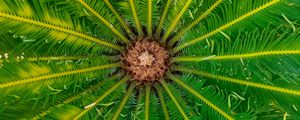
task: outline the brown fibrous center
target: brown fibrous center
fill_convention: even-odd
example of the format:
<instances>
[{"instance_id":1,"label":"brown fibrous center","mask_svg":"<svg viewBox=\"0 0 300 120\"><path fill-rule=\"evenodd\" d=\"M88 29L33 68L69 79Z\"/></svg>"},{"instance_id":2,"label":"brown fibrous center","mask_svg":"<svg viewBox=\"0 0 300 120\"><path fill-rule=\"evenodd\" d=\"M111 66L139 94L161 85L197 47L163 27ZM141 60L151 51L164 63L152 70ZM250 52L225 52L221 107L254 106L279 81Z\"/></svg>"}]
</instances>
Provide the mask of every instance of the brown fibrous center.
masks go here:
<instances>
[{"instance_id":1,"label":"brown fibrous center","mask_svg":"<svg viewBox=\"0 0 300 120\"><path fill-rule=\"evenodd\" d=\"M151 53L150 55L148 51L146 51L142 53L138 58L140 62L140 64L139 65L144 67L148 66L151 66L153 62L155 59Z\"/></svg>"},{"instance_id":2,"label":"brown fibrous center","mask_svg":"<svg viewBox=\"0 0 300 120\"><path fill-rule=\"evenodd\" d=\"M161 46L156 42L155 41L151 41L148 39L144 39L142 40L136 41L133 45L128 48L126 52L122 55L122 62L124 66L124 69L129 73L130 73L134 80L137 80L141 82L150 81L154 81L158 80L164 76L165 72L168 68L168 61L169 55L165 48Z\"/></svg>"}]
</instances>

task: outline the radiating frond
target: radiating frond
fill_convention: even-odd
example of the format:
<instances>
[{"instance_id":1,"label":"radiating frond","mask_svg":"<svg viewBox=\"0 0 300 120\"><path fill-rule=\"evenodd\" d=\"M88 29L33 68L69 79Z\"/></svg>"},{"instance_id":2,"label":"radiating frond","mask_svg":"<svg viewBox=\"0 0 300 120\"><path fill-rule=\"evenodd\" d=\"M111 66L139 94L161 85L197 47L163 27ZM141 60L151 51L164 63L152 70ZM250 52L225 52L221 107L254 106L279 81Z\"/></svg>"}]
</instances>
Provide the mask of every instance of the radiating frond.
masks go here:
<instances>
[{"instance_id":1,"label":"radiating frond","mask_svg":"<svg viewBox=\"0 0 300 120\"><path fill-rule=\"evenodd\" d=\"M150 98L150 93L151 87L150 86L146 86L146 89L145 98L146 96L145 101L145 120L148 120L149 118L149 112Z\"/></svg>"},{"instance_id":2,"label":"radiating frond","mask_svg":"<svg viewBox=\"0 0 300 120\"><path fill-rule=\"evenodd\" d=\"M136 98L137 96L136 100L135 105L133 112L133 113L130 114L133 116L129 117L133 119L138 119L138 118L142 119L146 119L144 118L145 116L145 89L143 88L139 88L138 92Z\"/></svg>"},{"instance_id":3,"label":"radiating frond","mask_svg":"<svg viewBox=\"0 0 300 120\"><path fill-rule=\"evenodd\" d=\"M300 54L300 50L279 50L277 51L267 51L251 53L240 54L230 55L217 56L215 55L204 57L181 57L173 58L172 61L175 62L189 62L193 61L196 62L210 60L222 60L239 59L246 59L258 57L262 56L275 55L287 55Z\"/></svg>"},{"instance_id":4,"label":"radiating frond","mask_svg":"<svg viewBox=\"0 0 300 120\"><path fill-rule=\"evenodd\" d=\"M169 120L170 119L168 109L167 109L165 101L162 93L162 89L161 86L156 86L158 96L160 100L161 106L163 110L164 114L165 120Z\"/></svg>"},{"instance_id":5,"label":"radiating frond","mask_svg":"<svg viewBox=\"0 0 300 120\"><path fill-rule=\"evenodd\" d=\"M107 79L100 82L95 85L84 90L77 94L73 95L69 97L68 97L61 102L58 103L49 108L48 108L45 110L36 115L33 115L35 116L31 119L38 119L43 117L49 114L53 109L58 108L62 106L70 103L74 101L83 95L91 92L97 89L103 85L106 81L110 81L115 79L121 76L119 75L121 74L116 74Z\"/></svg>"},{"instance_id":6,"label":"radiating frond","mask_svg":"<svg viewBox=\"0 0 300 120\"><path fill-rule=\"evenodd\" d=\"M117 18L125 30L132 39L136 38L135 37L134 33L132 31L129 26L128 26L120 15L115 8L110 2L109 0L104 0L104 1L107 5Z\"/></svg>"},{"instance_id":7,"label":"radiating frond","mask_svg":"<svg viewBox=\"0 0 300 120\"><path fill-rule=\"evenodd\" d=\"M84 110L80 111L76 116L75 115L73 119L78 119L80 118L90 110L98 104L102 100L116 89L121 85L125 83L129 78L127 75L126 77L125 77L117 83L115 84L102 95L88 107L87 106Z\"/></svg>"},{"instance_id":8,"label":"radiating frond","mask_svg":"<svg viewBox=\"0 0 300 120\"><path fill-rule=\"evenodd\" d=\"M191 93L195 95L198 99L202 100L202 101L213 109L215 110L227 119L231 120L235 119L233 117L221 109L213 103L207 99L202 95L198 93L194 90L182 82L181 81L181 80L177 78L173 75L170 73L166 73L168 74L168 78L169 78L174 81L178 84L182 86L183 88L187 90Z\"/></svg>"},{"instance_id":9,"label":"radiating frond","mask_svg":"<svg viewBox=\"0 0 300 120\"><path fill-rule=\"evenodd\" d=\"M210 11L213 11L216 7L224 1L222 0L218 0L214 3L212 4L214 5L212 5L203 13L195 20L188 26L185 28L179 31L179 32L176 36L171 39L168 45L171 46L173 46L182 36L184 34L190 29L200 22L202 20L212 12Z\"/></svg>"},{"instance_id":10,"label":"radiating frond","mask_svg":"<svg viewBox=\"0 0 300 120\"><path fill-rule=\"evenodd\" d=\"M178 23L183 14L184 14L193 0L187 0L187 1L183 7L180 11L178 15L176 17L172 22L169 28L167 29L162 38L162 42L165 43L171 33Z\"/></svg>"},{"instance_id":11,"label":"radiating frond","mask_svg":"<svg viewBox=\"0 0 300 120\"><path fill-rule=\"evenodd\" d=\"M140 37L142 37L144 35L141 24L139 20L138 15L136 8L136 4L134 4L138 2L137 1L131 0L129 0L130 5L130 9L131 9L135 25L136 25L136 28Z\"/></svg>"},{"instance_id":12,"label":"radiating frond","mask_svg":"<svg viewBox=\"0 0 300 120\"><path fill-rule=\"evenodd\" d=\"M78 60L82 60L97 59L105 59L115 61L119 58L116 56L69 56L65 55L63 56L34 56L30 57L18 56L14 58L6 59L0 59L0 63L7 62L21 62L25 61L34 62L41 62L58 61L66 61L71 60L69 61L76 60L74 61Z\"/></svg>"},{"instance_id":13,"label":"radiating frond","mask_svg":"<svg viewBox=\"0 0 300 120\"><path fill-rule=\"evenodd\" d=\"M198 66L205 70L210 71L216 67L220 65L226 65L219 71L226 72L232 71L233 74L243 70L245 77L249 77L249 72L255 73L253 74L260 76L260 79L263 80L269 76L266 70L269 71L270 74L277 75L283 78L289 83L298 84L299 78L293 74L298 73L298 66L300 66L300 63L295 60L299 55L299 36L297 30L293 32L289 29L282 26L275 29L271 29L268 27L262 30L256 30L252 32L247 32L245 33L241 31L238 35L230 36L232 38L236 41L221 41L215 42L214 41L215 45L209 45L215 51L210 51L210 49L205 48L201 48L201 52L197 52L194 50L200 48L191 48L190 52L183 53L189 56L187 57L176 57L171 60L172 61L182 62L187 61L184 64L188 66L195 65L188 62L188 61L192 61L197 62ZM206 64L210 64L211 68L205 68ZM219 36L218 40L225 39Z\"/></svg>"},{"instance_id":14,"label":"radiating frond","mask_svg":"<svg viewBox=\"0 0 300 120\"><path fill-rule=\"evenodd\" d=\"M175 104L178 109L183 117L184 117L185 120L188 120L189 119L185 112L184 111L181 106L176 99L170 90L167 85L164 81L161 81L161 83L164 88L167 92L169 96L170 96L172 100Z\"/></svg>"},{"instance_id":15,"label":"radiating frond","mask_svg":"<svg viewBox=\"0 0 300 120\"><path fill-rule=\"evenodd\" d=\"M129 44L129 40L117 30L114 28L114 26L105 19L96 11L86 2L82 0L79 0L80 3L88 10L94 15L101 21L114 33L119 37L120 37L122 41L128 44ZM91 1L90 5L91 4L98 4L96 3Z\"/></svg>"},{"instance_id":16,"label":"radiating frond","mask_svg":"<svg viewBox=\"0 0 300 120\"><path fill-rule=\"evenodd\" d=\"M1 3L0 16L0 20L4 29L1 29L1 33L4 33L12 29L14 30L13 32L20 35L25 36L29 39L41 39L43 40L48 39L48 41L55 41L56 45L60 41L68 41L69 44L73 43L78 46L86 45L91 47L95 43L107 46L113 48L117 50L122 50L122 47L106 42L95 37L87 34L85 34L84 30L81 25L76 23L72 23L70 15L64 14L63 19L61 13L55 13L55 8L48 7L47 4L42 4L36 1L33 6L26 2L22 5L27 8L24 12L28 12L29 16L25 16L18 11L19 8L12 9L8 6L15 6L13 2L2 1ZM38 10L38 12L34 12L34 10ZM83 40L77 40L78 38ZM91 42L84 41L86 40ZM35 35L31 34L34 33Z\"/></svg>"},{"instance_id":17,"label":"radiating frond","mask_svg":"<svg viewBox=\"0 0 300 120\"><path fill-rule=\"evenodd\" d=\"M204 35L192 40L188 42L183 44L176 47L172 50L172 53L176 53L182 49L186 47L194 44L198 42L202 41L211 36L216 34L217 33L218 33L223 30L228 28L249 17L256 14L256 13L260 12L265 9L281 1L279 0L271 0L271 1L260 6L235 19L230 22L225 24L214 30Z\"/></svg>"},{"instance_id":18,"label":"radiating frond","mask_svg":"<svg viewBox=\"0 0 300 120\"><path fill-rule=\"evenodd\" d=\"M148 23L147 27L148 35L149 38L152 38L152 23L153 25L152 16L152 11L153 1L151 0L147 0L148 10Z\"/></svg>"},{"instance_id":19,"label":"radiating frond","mask_svg":"<svg viewBox=\"0 0 300 120\"><path fill-rule=\"evenodd\" d=\"M177 67L173 70L180 71L195 74L204 77L209 78L209 80L216 80L209 83L218 84L221 88L225 87L226 89L238 91L239 90L246 90L247 92L251 97L253 95L258 96L262 96L260 97L256 98L259 104L265 104L270 102L273 100L277 102L276 104L277 104L283 108L291 114L293 114L293 117L297 118L300 116L296 114L296 112L292 106L297 107L300 103L296 102L298 100L300 91L299 93L299 88L297 85L285 84L281 84L283 83L282 79L281 79L270 81L273 84L265 84L260 81L262 80L257 80L257 78L254 78L250 81L246 79L245 80L228 77L226 77L222 75L216 75L208 73L201 71L190 69L178 67ZM293 103L291 104L285 104L287 103ZM259 95L254 95L258 93ZM229 86L231 87L227 87L225 86ZM282 98L284 97L285 99Z\"/></svg>"},{"instance_id":20,"label":"radiating frond","mask_svg":"<svg viewBox=\"0 0 300 120\"><path fill-rule=\"evenodd\" d=\"M116 113L115 113L113 118L111 119L113 120L117 120L119 115L120 115L121 112L123 108L129 97L132 93L134 89L135 86L133 82L128 89L128 90L126 94L122 100L120 104Z\"/></svg>"},{"instance_id":21,"label":"radiating frond","mask_svg":"<svg viewBox=\"0 0 300 120\"><path fill-rule=\"evenodd\" d=\"M220 80L224 80L224 81L233 83L242 85L249 86L257 88L265 89L277 92L280 92L288 94L295 95L299 96L300 95L300 91L296 90L283 88L270 85L266 85L258 83L252 82L249 81L236 79L222 76L218 75L215 75L207 73L201 71L191 70L184 68L176 68L173 70L179 70L179 71L192 73L203 76L211 78Z\"/></svg>"},{"instance_id":22,"label":"radiating frond","mask_svg":"<svg viewBox=\"0 0 300 120\"><path fill-rule=\"evenodd\" d=\"M103 65L96 64L92 62L88 63L89 62L84 62L79 64L74 62L68 62L63 62L59 63L53 62L46 63L48 62L31 63L33 62L7 63L2 63L5 65L0 69L1 73L0 75L2 79L0 85L2 90L0 91L2 95L0 101L3 102L9 100L12 95L18 96L19 100L39 99L50 96L55 95L61 92L66 89L72 89L74 90L78 88L74 84L83 85L88 83L90 79L101 78L102 75L110 73L110 71L118 65L108 64L105 65L105 61L102 61Z\"/></svg>"},{"instance_id":23,"label":"radiating frond","mask_svg":"<svg viewBox=\"0 0 300 120\"><path fill-rule=\"evenodd\" d=\"M170 8L169 8L171 4L172 0L167 0L166 4L165 4L163 12L161 16L158 24L156 29L155 36L157 39L160 38L163 27L163 25L167 16L167 14Z\"/></svg>"},{"instance_id":24,"label":"radiating frond","mask_svg":"<svg viewBox=\"0 0 300 120\"><path fill-rule=\"evenodd\" d=\"M26 84L34 82L37 82L42 80L46 80L48 79L61 77L70 75L75 74L84 73L88 72L95 71L107 68L116 67L120 66L120 64L118 63L114 63L116 64L111 64L99 66L92 67L84 69L81 69L69 71L57 73L54 73L47 75L32 76L31 78L26 78L22 80L18 80L5 83L0 84L0 88L12 87L18 85Z\"/></svg>"}]
</instances>

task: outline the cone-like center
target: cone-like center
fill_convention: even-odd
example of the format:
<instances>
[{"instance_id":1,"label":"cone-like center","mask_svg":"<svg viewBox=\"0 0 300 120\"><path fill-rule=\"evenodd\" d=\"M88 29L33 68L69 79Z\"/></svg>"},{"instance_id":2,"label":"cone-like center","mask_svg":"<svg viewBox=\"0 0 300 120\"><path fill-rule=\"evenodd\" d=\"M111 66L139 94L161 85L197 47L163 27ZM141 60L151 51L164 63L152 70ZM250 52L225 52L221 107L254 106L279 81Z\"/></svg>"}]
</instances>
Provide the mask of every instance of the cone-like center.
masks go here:
<instances>
[{"instance_id":1,"label":"cone-like center","mask_svg":"<svg viewBox=\"0 0 300 120\"><path fill-rule=\"evenodd\" d=\"M141 82L150 81L154 81L160 79L165 73L168 67L168 63L167 63L169 56L168 52L156 42L154 41L149 41L148 39L144 39L134 43L133 46L129 47L126 53L124 53L122 57L122 61L124 65L124 69L128 72L130 73L133 78L133 79L137 80Z\"/></svg>"},{"instance_id":2,"label":"cone-like center","mask_svg":"<svg viewBox=\"0 0 300 120\"><path fill-rule=\"evenodd\" d=\"M140 66L146 67L147 66L151 66L153 62L155 59L156 58L152 57L154 56L148 53L150 52L146 51L142 53L138 58L140 62Z\"/></svg>"}]
</instances>

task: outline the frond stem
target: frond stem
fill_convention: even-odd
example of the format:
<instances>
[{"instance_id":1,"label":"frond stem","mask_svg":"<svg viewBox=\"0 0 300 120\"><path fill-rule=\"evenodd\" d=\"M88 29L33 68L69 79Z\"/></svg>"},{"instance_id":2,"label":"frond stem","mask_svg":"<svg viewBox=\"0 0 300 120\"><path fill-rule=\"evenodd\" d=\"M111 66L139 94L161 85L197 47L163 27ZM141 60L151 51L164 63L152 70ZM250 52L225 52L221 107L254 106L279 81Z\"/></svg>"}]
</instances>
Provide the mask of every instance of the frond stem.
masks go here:
<instances>
[{"instance_id":1,"label":"frond stem","mask_svg":"<svg viewBox=\"0 0 300 120\"><path fill-rule=\"evenodd\" d=\"M54 60L58 61L63 60L74 60L83 59L98 58L110 60L115 60L119 57L115 56L37 56L33 57L30 57L26 59L31 62L45 61Z\"/></svg>"},{"instance_id":2,"label":"frond stem","mask_svg":"<svg viewBox=\"0 0 300 120\"><path fill-rule=\"evenodd\" d=\"M263 51L250 53L240 54L224 55L218 56L214 55L205 57L175 57L170 60L173 62L196 62L212 60L226 60L239 59L243 58L244 59L248 59L258 57L264 56L277 55L287 55L300 54L300 50L276 50L272 51Z\"/></svg>"},{"instance_id":3,"label":"frond stem","mask_svg":"<svg viewBox=\"0 0 300 120\"><path fill-rule=\"evenodd\" d=\"M218 0L208 9L200 16L193 22L190 25L179 32L178 33L175 37L170 40L169 46L173 46L183 35L185 33L190 29L196 25L202 20L206 17L217 7L224 1L222 0Z\"/></svg>"},{"instance_id":4,"label":"frond stem","mask_svg":"<svg viewBox=\"0 0 300 120\"><path fill-rule=\"evenodd\" d=\"M110 0L104 0L104 1L106 4L110 9L116 17L120 23L126 31L131 38L133 39L135 36L135 35L127 24L126 24L122 18L116 10L109 1Z\"/></svg>"},{"instance_id":5,"label":"frond stem","mask_svg":"<svg viewBox=\"0 0 300 120\"><path fill-rule=\"evenodd\" d=\"M161 80L160 82L161 84L164 88L173 101L176 106L184 118L185 120L189 120L186 114L183 109L182 109L180 105L173 94L172 93L165 82Z\"/></svg>"},{"instance_id":6,"label":"frond stem","mask_svg":"<svg viewBox=\"0 0 300 120\"><path fill-rule=\"evenodd\" d=\"M169 8L171 4L172 0L167 0L167 2L162 15L161 17L158 25L155 33L155 36L157 39L160 38L161 32L163 27L164 21L167 15Z\"/></svg>"},{"instance_id":7,"label":"frond stem","mask_svg":"<svg viewBox=\"0 0 300 120\"><path fill-rule=\"evenodd\" d=\"M165 119L166 120L170 120L170 118L168 110L166 106L166 105L162 92L161 86L157 86L156 88L158 96L160 100L161 105L164 113Z\"/></svg>"},{"instance_id":8,"label":"frond stem","mask_svg":"<svg viewBox=\"0 0 300 120\"><path fill-rule=\"evenodd\" d=\"M75 74L85 73L89 72L96 71L103 69L111 68L116 67L120 67L121 65L121 63L114 63L112 64L101 65L99 66L91 67L83 69L80 69L68 71L57 73L48 74L35 76L28 78L26 78L22 80L13 81L6 83L0 84L0 89L10 87L19 85L26 84L34 82L37 82L49 79L54 78L62 77Z\"/></svg>"},{"instance_id":9,"label":"frond stem","mask_svg":"<svg viewBox=\"0 0 300 120\"><path fill-rule=\"evenodd\" d=\"M106 97L110 94L120 86L125 83L127 83L125 82L131 78L129 76L125 76L124 78L115 84L102 95L95 101L93 102L93 106L90 106L90 107L83 110L72 119L77 120L79 119L93 108Z\"/></svg>"},{"instance_id":10,"label":"frond stem","mask_svg":"<svg viewBox=\"0 0 300 120\"><path fill-rule=\"evenodd\" d=\"M214 60L222 60L233 59L248 58L258 57L262 56L277 55L285 55L296 54L300 54L300 50L276 50L272 51L268 51L256 52L243 54L239 54L227 55L217 56L211 59Z\"/></svg>"},{"instance_id":11,"label":"frond stem","mask_svg":"<svg viewBox=\"0 0 300 120\"><path fill-rule=\"evenodd\" d=\"M125 104L127 101L129 97L132 93L135 87L135 83L131 83L130 87L128 89L126 94L123 98L119 106L118 107L118 108L112 119L113 120L117 120L120 114L123 109Z\"/></svg>"},{"instance_id":12,"label":"frond stem","mask_svg":"<svg viewBox=\"0 0 300 120\"><path fill-rule=\"evenodd\" d=\"M150 85L146 85L146 92L145 105L145 120L148 120L149 118L149 112L150 98L150 94L151 86Z\"/></svg>"},{"instance_id":13,"label":"frond stem","mask_svg":"<svg viewBox=\"0 0 300 120\"><path fill-rule=\"evenodd\" d=\"M170 59L171 63L178 62L197 62L209 60L213 59L213 58L217 56L213 55L212 56L202 57L174 57Z\"/></svg>"},{"instance_id":14,"label":"frond stem","mask_svg":"<svg viewBox=\"0 0 300 120\"><path fill-rule=\"evenodd\" d=\"M188 8L189 6L192 2L192 0L187 0L187 2L184 6L180 12L171 24L169 28L168 28L166 32L163 36L162 39L162 43L165 44L166 42L166 41L171 33L174 29L178 23L180 19Z\"/></svg>"},{"instance_id":15,"label":"frond stem","mask_svg":"<svg viewBox=\"0 0 300 120\"><path fill-rule=\"evenodd\" d=\"M230 120L234 120L234 118L221 109L217 106L207 99L202 95L197 92L192 88L187 85L178 78L171 73L169 72L168 71L167 76L168 78L175 82L188 91L194 95L206 104L216 111L221 115L225 117L226 119Z\"/></svg>"},{"instance_id":16,"label":"frond stem","mask_svg":"<svg viewBox=\"0 0 300 120\"><path fill-rule=\"evenodd\" d=\"M122 74L120 73L118 73L110 77L109 78L102 81L93 86L88 88L89 89L86 89L79 93L67 98L61 102L41 112L39 112L41 113L36 115L31 119L35 120L39 119L43 117L44 117L50 113L53 109L58 108L62 106L70 103L74 101L79 98L83 95L91 92L102 86L102 85L108 81L109 81L119 78Z\"/></svg>"},{"instance_id":17,"label":"frond stem","mask_svg":"<svg viewBox=\"0 0 300 120\"><path fill-rule=\"evenodd\" d=\"M120 46L109 43L99 39L82 33L77 31L74 31L69 28L68 29L60 26L58 25L54 25L45 23L31 19L17 16L16 15L12 15L7 13L0 12L0 17L3 17L9 19L26 23L30 24L35 25L49 29L50 29L62 32L75 36L79 37L83 39L90 40L88 41L94 42L98 44L107 46L119 51L122 51L124 48Z\"/></svg>"},{"instance_id":18,"label":"frond stem","mask_svg":"<svg viewBox=\"0 0 300 120\"><path fill-rule=\"evenodd\" d=\"M87 3L82 0L79 0L80 3L87 9L92 13L107 26L110 30L120 38L121 38L121 40L127 44L128 44L131 42L123 35L110 23L102 16L92 8Z\"/></svg>"},{"instance_id":19,"label":"frond stem","mask_svg":"<svg viewBox=\"0 0 300 120\"><path fill-rule=\"evenodd\" d=\"M296 90L288 89L274 86L270 85L260 84L262 83L249 82L251 81L237 79L223 76L219 75L215 75L201 71L199 71L191 69L180 67L174 67L173 70L182 72L191 73L197 75L203 76L209 78L210 78L227 82L241 85L248 86L256 88L264 89L277 92L288 94L299 96L300 96L300 91Z\"/></svg>"},{"instance_id":20,"label":"frond stem","mask_svg":"<svg viewBox=\"0 0 300 120\"><path fill-rule=\"evenodd\" d=\"M182 49L189 46L204 40L209 37L214 35L219 32L224 30L232 26L249 17L269 7L279 2L281 0L273 0L269 2L249 12L243 15L236 19L235 19L228 23L208 33L204 35L192 40L176 47L170 52L173 54L174 54L181 50Z\"/></svg>"},{"instance_id":21,"label":"frond stem","mask_svg":"<svg viewBox=\"0 0 300 120\"><path fill-rule=\"evenodd\" d=\"M139 35L139 38L142 38L144 35L142 28L142 27L138 18L137 12L135 6L134 0L129 0L131 8L133 15L134 20L136 27L137 30Z\"/></svg>"},{"instance_id":22,"label":"frond stem","mask_svg":"<svg viewBox=\"0 0 300 120\"><path fill-rule=\"evenodd\" d=\"M148 0L148 26L147 24L148 28L147 26L148 36L150 38L152 38L152 0Z\"/></svg>"}]
</instances>

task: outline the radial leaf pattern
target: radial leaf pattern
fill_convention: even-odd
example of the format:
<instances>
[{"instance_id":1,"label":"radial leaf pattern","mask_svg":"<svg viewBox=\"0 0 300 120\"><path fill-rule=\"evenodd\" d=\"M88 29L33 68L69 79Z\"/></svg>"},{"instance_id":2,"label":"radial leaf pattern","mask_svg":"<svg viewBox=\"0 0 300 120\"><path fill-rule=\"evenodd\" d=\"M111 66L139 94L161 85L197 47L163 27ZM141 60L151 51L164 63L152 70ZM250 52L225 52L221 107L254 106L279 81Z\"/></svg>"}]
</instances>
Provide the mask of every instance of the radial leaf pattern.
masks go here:
<instances>
[{"instance_id":1,"label":"radial leaf pattern","mask_svg":"<svg viewBox=\"0 0 300 120\"><path fill-rule=\"evenodd\" d=\"M29 119L104 119L123 120L134 119L157 120L182 119L213 120L226 119L230 120L279 119L300 119L300 0L295 0L0 0L0 120Z\"/></svg>"}]
</instances>

